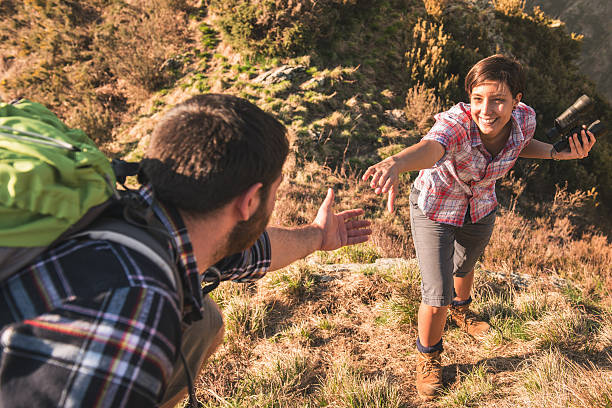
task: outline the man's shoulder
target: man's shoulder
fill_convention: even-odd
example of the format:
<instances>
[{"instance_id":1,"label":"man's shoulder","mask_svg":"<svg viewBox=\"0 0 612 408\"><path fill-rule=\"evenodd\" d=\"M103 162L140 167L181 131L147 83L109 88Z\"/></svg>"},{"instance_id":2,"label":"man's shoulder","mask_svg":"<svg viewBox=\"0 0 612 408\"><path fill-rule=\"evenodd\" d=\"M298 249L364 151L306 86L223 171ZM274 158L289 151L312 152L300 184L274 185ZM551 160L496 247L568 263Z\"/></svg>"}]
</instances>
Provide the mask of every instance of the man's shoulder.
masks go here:
<instances>
[{"instance_id":1,"label":"man's shoulder","mask_svg":"<svg viewBox=\"0 0 612 408\"><path fill-rule=\"evenodd\" d=\"M57 246L48 250L40 256L21 273L29 273L38 274L42 271L65 281L76 290L93 293L113 288L128 287L137 287L165 291L169 293L175 293L175 279L154 260L141 251L136 250L125 244L106 239L70 239Z\"/></svg>"}]
</instances>

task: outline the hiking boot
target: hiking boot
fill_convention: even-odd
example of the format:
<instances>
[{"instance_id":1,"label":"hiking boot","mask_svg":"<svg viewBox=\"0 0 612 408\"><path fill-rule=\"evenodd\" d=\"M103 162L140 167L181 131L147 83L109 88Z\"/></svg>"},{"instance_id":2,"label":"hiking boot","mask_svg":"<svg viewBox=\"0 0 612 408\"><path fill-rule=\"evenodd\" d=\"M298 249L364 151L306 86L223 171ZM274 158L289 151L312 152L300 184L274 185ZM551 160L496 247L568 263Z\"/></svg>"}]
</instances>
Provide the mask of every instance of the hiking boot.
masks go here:
<instances>
[{"instance_id":1,"label":"hiking boot","mask_svg":"<svg viewBox=\"0 0 612 408\"><path fill-rule=\"evenodd\" d=\"M476 338L483 337L490 328L489 324L479 319L469 307L469 304L458 306L451 305L449 308L451 320L457 324L457 326L470 335Z\"/></svg>"},{"instance_id":2,"label":"hiking boot","mask_svg":"<svg viewBox=\"0 0 612 408\"><path fill-rule=\"evenodd\" d=\"M416 377L416 386L419 396L423 399L427 401L434 399L436 395L442 388L442 368L440 356L441 351L434 351L430 353L417 352Z\"/></svg>"}]
</instances>

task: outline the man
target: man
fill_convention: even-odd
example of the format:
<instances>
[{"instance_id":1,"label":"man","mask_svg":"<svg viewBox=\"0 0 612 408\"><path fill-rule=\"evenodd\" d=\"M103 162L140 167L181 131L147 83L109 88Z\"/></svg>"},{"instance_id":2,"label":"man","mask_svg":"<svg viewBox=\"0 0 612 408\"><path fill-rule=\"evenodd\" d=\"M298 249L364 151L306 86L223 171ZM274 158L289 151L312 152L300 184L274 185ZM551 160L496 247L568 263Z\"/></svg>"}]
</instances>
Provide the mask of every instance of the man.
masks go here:
<instances>
[{"instance_id":1,"label":"man","mask_svg":"<svg viewBox=\"0 0 612 408\"><path fill-rule=\"evenodd\" d=\"M223 339L223 323L219 309L210 298L201 292L203 276L242 281L258 279L269 270L281 268L317 250L332 250L342 246L366 241L370 233L368 221L355 219L363 210L350 210L335 214L332 209L334 194L330 189L312 224L297 228L266 227L274 205L288 146L285 127L271 116L245 100L231 96L210 94L197 96L175 107L163 118L154 131L146 157L142 163L140 196L152 209L176 247L177 287L171 277L144 255L118 243L99 239L71 239L48 251L27 268L0 284L0 345L0 406L61 407L65 406L110 407L172 406L183 398L194 376Z\"/></svg>"}]
</instances>

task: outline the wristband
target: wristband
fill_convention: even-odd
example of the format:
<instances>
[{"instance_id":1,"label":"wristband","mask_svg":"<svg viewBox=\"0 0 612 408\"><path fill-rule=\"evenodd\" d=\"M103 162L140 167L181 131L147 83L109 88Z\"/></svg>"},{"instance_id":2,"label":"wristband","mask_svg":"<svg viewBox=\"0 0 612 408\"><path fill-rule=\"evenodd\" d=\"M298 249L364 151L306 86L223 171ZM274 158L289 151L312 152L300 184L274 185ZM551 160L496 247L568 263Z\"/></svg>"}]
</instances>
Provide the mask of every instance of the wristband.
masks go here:
<instances>
[{"instance_id":1,"label":"wristband","mask_svg":"<svg viewBox=\"0 0 612 408\"><path fill-rule=\"evenodd\" d=\"M555 156L555 153L557 153L554 147L555 146L552 146L550 152L550 158L554 160L555 161L560 161L560 159Z\"/></svg>"}]
</instances>

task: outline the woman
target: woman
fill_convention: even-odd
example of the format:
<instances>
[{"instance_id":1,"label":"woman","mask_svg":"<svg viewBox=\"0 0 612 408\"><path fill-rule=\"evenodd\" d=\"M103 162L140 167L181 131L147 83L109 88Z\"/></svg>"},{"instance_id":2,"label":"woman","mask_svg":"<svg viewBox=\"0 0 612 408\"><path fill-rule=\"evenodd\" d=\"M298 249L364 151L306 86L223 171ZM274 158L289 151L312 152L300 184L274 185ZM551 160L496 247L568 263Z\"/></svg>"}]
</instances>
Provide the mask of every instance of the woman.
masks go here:
<instances>
[{"instance_id":1,"label":"woman","mask_svg":"<svg viewBox=\"0 0 612 408\"><path fill-rule=\"evenodd\" d=\"M418 354L416 384L419 395L425 399L432 399L442 386L440 355L442 351L442 336L449 306L452 320L475 338L483 334L490 328L487 322L479 321L469 309L476 260L482 255L492 233L496 215L495 181L503 176L511 169L518 157L543 159L566 160L586 157L595 142L594 135L582 129L581 136L575 134L569 139L570 151L556 152L551 145L533 139L536 123L535 110L521 102L525 80L521 65L516 61L502 55L493 55L478 62L470 69L465 81L465 89L470 99L470 104L459 103L447 111L436 115L436 123L420 142L368 168L363 177L364 181L371 177L371 186L377 194L388 193L388 211L393 212L394 200L398 192L398 178L401 172L421 170L410 192L411 228L422 279L422 300L418 314L418 331L417 346Z\"/></svg>"}]
</instances>

